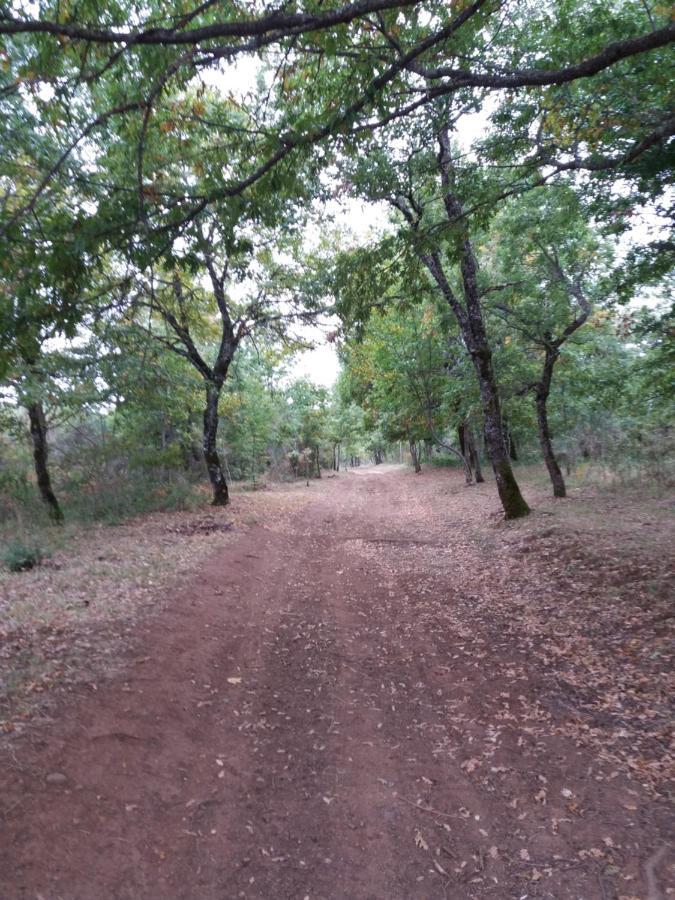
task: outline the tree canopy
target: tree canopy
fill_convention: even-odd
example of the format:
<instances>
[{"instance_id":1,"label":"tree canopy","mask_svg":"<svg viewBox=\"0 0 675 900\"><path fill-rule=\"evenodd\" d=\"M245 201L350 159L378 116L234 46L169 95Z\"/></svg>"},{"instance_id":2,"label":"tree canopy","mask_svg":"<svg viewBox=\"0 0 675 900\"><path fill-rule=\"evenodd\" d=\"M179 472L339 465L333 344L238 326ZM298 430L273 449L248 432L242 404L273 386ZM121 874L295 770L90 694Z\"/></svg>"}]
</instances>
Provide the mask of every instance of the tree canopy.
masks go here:
<instances>
[{"instance_id":1,"label":"tree canopy","mask_svg":"<svg viewBox=\"0 0 675 900\"><path fill-rule=\"evenodd\" d=\"M660 313L620 314L618 305L664 292L672 271L673 249L665 224L672 187L674 130L669 65L675 31L669 7L647 0L536 3L532 0L370 0L290 3L279 9L263 2L137 3L41 2L0 4L0 372L9 405L23 407L30 420L38 485L57 518L61 515L46 464L51 398L68 394L70 407L131 422L133 404L165 405L160 432L179 431L182 459L188 459L199 419L203 456L216 503L227 503L227 456L250 435L248 471L257 474L270 442L294 439L284 452L311 451L314 469L321 472L322 444L332 445L333 465L340 465L340 447L382 459L390 442L408 441L419 462L418 441L450 450L478 478L481 448L488 455L507 518L528 513L512 464L517 431L537 436L557 497L566 493L555 450L559 376L591 404L603 387L590 373L589 359L603 340L649 400L649 420L664 425L670 329ZM302 326L332 311L340 320L335 333L346 372L333 399L300 382L288 394L286 438L273 423L281 409L249 363L236 374L241 396L235 403L229 384L238 354L262 344L278 359L303 343ZM389 207L389 219L372 242L341 241L329 223L331 202L356 199ZM221 413L231 447L218 446ZM634 227L644 215L651 217L652 229ZM287 390L280 370L273 393ZM80 377L88 389L64 390Z\"/></svg>"}]
</instances>

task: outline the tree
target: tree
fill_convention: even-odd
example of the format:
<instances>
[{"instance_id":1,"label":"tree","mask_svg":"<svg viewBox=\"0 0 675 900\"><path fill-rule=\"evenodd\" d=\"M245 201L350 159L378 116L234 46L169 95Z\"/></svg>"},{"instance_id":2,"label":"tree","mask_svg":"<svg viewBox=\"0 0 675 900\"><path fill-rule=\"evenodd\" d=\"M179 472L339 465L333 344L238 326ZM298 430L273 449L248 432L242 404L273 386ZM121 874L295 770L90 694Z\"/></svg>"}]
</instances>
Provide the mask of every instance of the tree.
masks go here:
<instances>
[{"instance_id":1,"label":"tree","mask_svg":"<svg viewBox=\"0 0 675 900\"><path fill-rule=\"evenodd\" d=\"M326 433L327 440L332 444L333 469L339 472L342 458L344 452L345 459L360 455L362 446L365 440L364 425L364 410L353 400L350 374L347 369L343 369L339 375L331 396L327 414Z\"/></svg>"},{"instance_id":2,"label":"tree","mask_svg":"<svg viewBox=\"0 0 675 900\"><path fill-rule=\"evenodd\" d=\"M498 286L481 271L495 217L506 199L582 177L594 219L626 231L635 204L659 201L668 182L670 142L675 126L668 100L667 51L675 36L667 11L633 0L545 5L532 2L382 0L310 2L301 9L240 11L234 4L137 4L123 0L112 8L46 2L36 11L0 11L0 254L2 265L0 369L40 363L36 351L49 336L67 341L131 296L141 322L197 371L205 390L203 442L216 502L227 502L227 488L217 449L218 403L236 349L250 327L281 330L288 299L307 304L308 298L283 279L280 305L260 310L255 299L269 276L255 270L249 279L235 271L261 252L260 235L285 253L284 237L314 198L326 198L337 166L340 189L388 200L398 210L398 231L386 246L398 270L397 290L417 290L425 278L457 320L480 389L487 447L507 516L526 513L506 450L487 299ZM243 55L256 59L258 85L243 93L227 89L224 68ZM653 242L637 254L628 282L663 273ZM466 117L478 110L487 121L485 133L468 149L459 144ZM233 288L246 282L246 300ZM619 178L630 190L617 191Z\"/></svg>"},{"instance_id":3,"label":"tree","mask_svg":"<svg viewBox=\"0 0 675 900\"><path fill-rule=\"evenodd\" d=\"M52 484L49 468L48 420L45 411L45 396L50 380L59 374L53 369L56 358L45 350L51 341L74 337L77 327L85 318L90 307L90 292L85 290L86 271L89 260L84 246L72 241L67 244L55 238L65 228L75 228L77 219L65 205L35 209L36 228L22 224L12 231L16 241L11 257L4 260L0 267L0 380L13 388L18 403L24 407L29 419L35 471L38 489L53 521L58 524L63 521L63 514Z\"/></svg>"},{"instance_id":4,"label":"tree","mask_svg":"<svg viewBox=\"0 0 675 900\"><path fill-rule=\"evenodd\" d=\"M592 232L586 211L573 188L560 185L555 192L545 192L540 189L507 204L495 220L491 238L494 257L491 275L500 288L487 298L488 308L506 321L507 327L530 356L533 349L541 359L541 370L533 378L526 369L521 375L525 383L520 392L532 392L535 398L540 448L556 497L566 497L565 482L554 451L548 413L548 405L555 366L565 345L587 321L596 302L608 307L613 297L610 275L611 254L609 245Z\"/></svg>"},{"instance_id":5,"label":"tree","mask_svg":"<svg viewBox=\"0 0 675 900\"><path fill-rule=\"evenodd\" d=\"M283 450L286 397L274 374L278 362L274 348L268 345L254 347L250 345L243 348L237 357L221 403L224 429L222 429L228 468L233 477L247 477L255 484L257 476L272 462L273 449L278 448Z\"/></svg>"},{"instance_id":6,"label":"tree","mask_svg":"<svg viewBox=\"0 0 675 900\"><path fill-rule=\"evenodd\" d=\"M312 318L316 311L300 308L290 286L292 281L276 263L263 245L255 255L244 224L227 234L213 218L208 224L196 230L189 246L189 259L199 259L208 274L209 288L204 288L178 269L162 275L151 269L147 276L140 278L132 306L132 311L146 311L149 317L145 323L146 331L170 351L186 359L202 379L205 398L203 416L202 449L213 493L213 504L220 506L229 503L227 480L218 449L219 402L232 362L241 343L259 330L283 336L290 321ZM241 299L235 299L233 292L238 286Z\"/></svg>"},{"instance_id":7,"label":"tree","mask_svg":"<svg viewBox=\"0 0 675 900\"><path fill-rule=\"evenodd\" d=\"M72 184L80 159L91 173L91 147L112 127L131 166L120 166L112 179L104 172L107 193L130 199L124 232L156 229L158 234L173 230L175 235L209 205L240 196L316 144L348 132L376 128L445 98L463 98L467 92L505 91L537 109L530 97L556 97L557 87L573 93L584 81L648 54L652 60L675 39L675 31L665 12L646 10L630 0L609 7L603 2L563 4L551 11L535 3L503 5L481 0L450 6L439 0L366 0L354 3L312 4L302 11L252 12L242 17L235 7L200 3L186 10L153 1L141 10L127 0L113 10L90 8L64 11L57 3L41 6L39 18L0 13L4 68L11 88L1 98L26 110L30 95L53 94L39 113L37 126L60 125L53 149L33 172L31 188L11 206L10 224L30 215L34 204L57 184ZM204 189L167 192L146 178L145 145L155 128L187 134L208 122L213 137L219 136L228 159L233 136L228 123L207 115L203 105L175 104L176 93L218 71L239 56L261 54L271 70L269 95L287 96L284 112L245 132L250 167L230 166L226 175ZM630 142L614 155L560 162L569 168L610 167L630 162L672 134L675 124L669 115L660 115L627 130ZM534 167L550 159L551 144L546 144ZM149 216L144 194L158 204Z\"/></svg>"},{"instance_id":8,"label":"tree","mask_svg":"<svg viewBox=\"0 0 675 900\"><path fill-rule=\"evenodd\" d=\"M421 470L419 442L432 441L457 456L465 466L469 483L472 476L467 458L443 437L464 419L449 369L447 324L432 303L375 310L353 339L347 341L343 354L350 373L352 394L363 407L366 415L365 421L376 444L407 441L416 472Z\"/></svg>"},{"instance_id":9,"label":"tree","mask_svg":"<svg viewBox=\"0 0 675 900\"><path fill-rule=\"evenodd\" d=\"M298 451L304 458L306 467L305 474L309 473L309 460L311 460L316 478L321 478L320 459L320 446L325 436L326 425L328 412L328 397L326 389L315 385L307 379L298 379L291 384L288 394L292 413Z\"/></svg>"},{"instance_id":10,"label":"tree","mask_svg":"<svg viewBox=\"0 0 675 900\"><path fill-rule=\"evenodd\" d=\"M420 135L393 159L383 147L373 159L366 159L357 171L362 191L371 199L386 199L400 214L407 228L405 239L422 265L427 270L441 297L455 317L477 378L482 404L486 448L494 471L500 498L507 519L526 515L529 510L516 481L504 441L500 398L492 361L492 353L483 316L477 259L463 203L458 192L458 173L454 164L448 127L443 125L437 133L438 153L433 164L426 146L426 136ZM461 294L453 287L447 269L448 261L456 263L460 273ZM431 164L436 171L436 185L430 177ZM430 229L434 231L434 244L426 238ZM435 200L439 193L441 200L440 204Z\"/></svg>"}]
</instances>

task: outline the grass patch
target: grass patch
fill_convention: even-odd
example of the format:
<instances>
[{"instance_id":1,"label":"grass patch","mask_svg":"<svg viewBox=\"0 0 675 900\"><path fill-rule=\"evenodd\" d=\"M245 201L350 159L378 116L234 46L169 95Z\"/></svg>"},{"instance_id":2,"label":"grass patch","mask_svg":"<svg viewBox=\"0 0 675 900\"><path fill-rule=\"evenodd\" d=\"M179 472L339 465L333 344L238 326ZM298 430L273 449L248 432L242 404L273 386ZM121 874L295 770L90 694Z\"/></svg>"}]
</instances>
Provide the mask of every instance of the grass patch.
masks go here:
<instances>
[{"instance_id":1,"label":"grass patch","mask_svg":"<svg viewBox=\"0 0 675 900\"><path fill-rule=\"evenodd\" d=\"M16 538L12 540L3 548L1 556L2 564L11 572L18 572L27 571L40 565L45 557L49 555L49 552L44 550L35 540L28 542L20 538Z\"/></svg>"}]
</instances>

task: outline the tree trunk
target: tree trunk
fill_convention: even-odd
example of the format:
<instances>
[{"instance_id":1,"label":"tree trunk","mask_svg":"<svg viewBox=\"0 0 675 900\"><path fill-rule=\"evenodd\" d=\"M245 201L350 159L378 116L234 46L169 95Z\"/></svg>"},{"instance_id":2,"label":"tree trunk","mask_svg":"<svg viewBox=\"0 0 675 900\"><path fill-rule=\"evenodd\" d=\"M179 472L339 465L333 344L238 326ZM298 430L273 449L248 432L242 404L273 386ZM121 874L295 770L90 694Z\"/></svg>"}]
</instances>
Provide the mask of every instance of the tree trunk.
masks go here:
<instances>
[{"instance_id":1,"label":"tree trunk","mask_svg":"<svg viewBox=\"0 0 675 900\"><path fill-rule=\"evenodd\" d=\"M421 466L419 458L419 454L416 442L409 438L409 444L411 457L415 473L417 474L421 473Z\"/></svg>"},{"instance_id":2,"label":"tree trunk","mask_svg":"<svg viewBox=\"0 0 675 900\"><path fill-rule=\"evenodd\" d=\"M466 458L467 454L467 450L465 442L465 423L461 422L457 429L458 442L462 456Z\"/></svg>"},{"instance_id":3,"label":"tree trunk","mask_svg":"<svg viewBox=\"0 0 675 900\"><path fill-rule=\"evenodd\" d=\"M514 519L528 514L530 510L519 489L504 443L502 418L498 388L493 366L492 355L485 326L478 283L478 265L461 204L454 192L454 174L448 130L443 128L439 135L440 150L438 160L442 188L444 192L443 201L449 222L460 231L459 251L464 303L456 296L444 270L442 260L438 252L423 255L424 262L458 321L464 343L471 357L478 379L485 425L486 449L495 474L499 496L507 519Z\"/></svg>"},{"instance_id":4,"label":"tree trunk","mask_svg":"<svg viewBox=\"0 0 675 900\"><path fill-rule=\"evenodd\" d=\"M506 419L504 419L504 438L509 457L514 462L518 461L518 457L517 450L511 429Z\"/></svg>"},{"instance_id":5,"label":"tree trunk","mask_svg":"<svg viewBox=\"0 0 675 900\"><path fill-rule=\"evenodd\" d=\"M43 408L41 402L37 401L28 405L27 410L28 411L33 449L34 464L39 492L42 500L47 505L50 517L55 523L62 524L64 517L52 486L48 466L48 455L47 426Z\"/></svg>"},{"instance_id":6,"label":"tree trunk","mask_svg":"<svg viewBox=\"0 0 675 900\"><path fill-rule=\"evenodd\" d=\"M530 510L520 491L507 453L503 436L501 411L498 390L493 369L490 349L486 346L473 357L478 377L485 423L485 433L487 453L493 468L502 505L507 519L515 519L528 514Z\"/></svg>"},{"instance_id":7,"label":"tree trunk","mask_svg":"<svg viewBox=\"0 0 675 900\"><path fill-rule=\"evenodd\" d=\"M229 494L226 480L217 448L217 436L219 420L218 405L223 382L208 381L206 385L206 403L203 421L203 453L213 493L212 506L226 506L229 502Z\"/></svg>"},{"instance_id":8,"label":"tree trunk","mask_svg":"<svg viewBox=\"0 0 675 900\"><path fill-rule=\"evenodd\" d=\"M465 430L467 451L470 464L475 474L475 479L476 483L483 483L484 479L482 472L480 460L471 428L467 421L464 426Z\"/></svg>"},{"instance_id":9,"label":"tree trunk","mask_svg":"<svg viewBox=\"0 0 675 900\"><path fill-rule=\"evenodd\" d=\"M318 445L316 445L315 448L316 472L316 477L321 479L320 456L320 450Z\"/></svg>"},{"instance_id":10,"label":"tree trunk","mask_svg":"<svg viewBox=\"0 0 675 900\"><path fill-rule=\"evenodd\" d=\"M465 483L470 486L473 481L473 465L470 454L469 430L466 422L462 422L458 428L458 435L461 452L464 461L465 475Z\"/></svg>"},{"instance_id":11,"label":"tree trunk","mask_svg":"<svg viewBox=\"0 0 675 900\"><path fill-rule=\"evenodd\" d=\"M554 451L548 421L547 406L554 365L558 355L558 351L547 346L542 380L536 385L536 402L538 429L541 451L552 483L554 496L560 498L566 498L566 485Z\"/></svg>"},{"instance_id":12,"label":"tree trunk","mask_svg":"<svg viewBox=\"0 0 675 900\"><path fill-rule=\"evenodd\" d=\"M477 265L471 243L467 238L463 243L461 264L466 307L462 306L451 287L437 253L428 255L422 258L457 319L465 345L469 353L477 376L483 412L486 451L494 472L499 496L506 519L514 519L527 515L530 510L521 493L513 472L504 441L502 417L498 389L492 361L492 355L485 328L477 282ZM457 215L461 215L461 207Z\"/></svg>"}]
</instances>

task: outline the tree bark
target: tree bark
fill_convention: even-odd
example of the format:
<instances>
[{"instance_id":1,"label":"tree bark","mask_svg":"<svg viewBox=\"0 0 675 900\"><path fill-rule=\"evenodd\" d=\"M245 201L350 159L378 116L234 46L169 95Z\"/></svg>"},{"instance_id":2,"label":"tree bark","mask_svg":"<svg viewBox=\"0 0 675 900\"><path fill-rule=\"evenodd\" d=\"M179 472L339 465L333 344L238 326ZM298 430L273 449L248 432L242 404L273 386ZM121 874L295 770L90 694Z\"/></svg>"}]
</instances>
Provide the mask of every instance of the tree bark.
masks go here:
<instances>
[{"instance_id":1,"label":"tree bark","mask_svg":"<svg viewBox=\"0 0 675 900\"><path fill-rule=\"evenodd\" d=\"M206 381L206 403L203 421L203 453L213 493L212 506L226 506L229 502L229 493L226 480L217 448L217 436L219 420L218 406L220 394L222 389L222 382L214 381Z\"/></svg>"},{"instance_id":2,"label":"tree bark","mask_svg":"<svg viewBox=\"0 0 675 900\"><path fill-rule=\"evenodd\" d=\"M486 449L495 475L499 497L507 519L515 519L528 514L530 510L518 486L504 442L502 417L499 394L480 299L478 280L478 265L470 238L462 206L453 189L454 172L447 129L442 129L439 135L439 147L438 164L443 192L443 200L448 220L458 232L460 264L464 304L456 295L445 272L439 251L421 253L420 258L427 268L458 322L464 343L472 361L478 380L485 425ZM420 228L421 208L407 197L412 206L408 206L405 201L395 201L394 205L400 210L414 229Z\"/></svg>"},{"instance_id":3,"label":"tree bark","mask_svg":"<svg viewBox=\"0 0 675 900\"><path fill-rule=\"evenodd\" d=\"M578 330L585 324L591 312L591 305L577 280L571 280L562 269L556 250L543 249L554 277L565 286L568 293L578 304L579 310L574 319L567 325L555 340L549 331L543 334L544 364L541 380L534 385L540 444L545 463L553 486L554 497L566 498L566 485L554 451L548 421L547 406L552 380L554 366L559 357L561 346Z\"/></svg>"},{"instance_id":4,"label":"tree bark","mask_svg":"<svg viewBox=\"0 0 675 900\"><path fill-rule=\"evenodd\" d=\"M560 498L566 498L566 485L558 462L553 447L548 420L547 407L554 365L559 355L557 348L548 345L545 350L545 359L542 379L536 386L535 391L538 429L541 451L552 483L554 496Z\"/></svg>"},{"instance_id":5,"label":"tree bark","mask_svg":"<svg viewBox=\"0 0 675 900\"><path fill-rule=\"evenodd\" d=\"M424 261L442 293L457 318L465 345L470 355L478 381L484 420L485 447L495 475L498 492L506 519L514 519L527 515L530 510L518 487L505 444L499 394L492 361L492 354L487 337L480 302L477 280L477 265L469 238L462 243L462 274L466 307L462 306L451 287L438 254L425 255Z\"/></svg>"},{"instance_id":6,"label":"tree bark","mask_svg":"<svg viewBox=\"0 0 675 900\"><path fill-rule=\"evenodd\" d=\"M475 474L475 479L476 483L483 483L484 479L482 472L480 460L471 428L467 421L464 426L465 430L467 451L470 464Z\"/></svg>"},{"instance_id":7,"label":"tree bark","mask_svg":"<svg viewBox=\"0 0 675 900\"><path fill-rule=\"evenodd\" d=\"M504 418L504 439L510 459L516 463L518 460L518 455L516 446L510 426L507 420Z\"/></svg>"},{"instance_id":8,"label":"tree bark","mask_svg":"<svg viewBox=\"0 0 675 900\"><path fill-rule=\"evenodd\" d=\"M486 449L495 475L499 495L507 519L515 519L528 514L530 510L520 491L506 449L503 437L501 411L497 385L492 364L491 352L486 343L476 355L472 354L478 377L485 422Z\"/></svg>"},{"instance_id":9,"label":"tree bark","mask_svg":"<svg viewBox=\"0 0 675 900\"><path fill-rule=\"evenodd\" d=\"M464 463L465 473L465 483L470 486L473 481L473 466L470 454L470 447L468 435L468 427L466 422L462 422L458 428L458 433L460 448Z\"/></svg>"},{"instance_id":10,"label":"tree bark","mask_svg":"<svg viewBox=\"0 0 675 900\"><path fill-rule=\"evenodd\" d=\"M411 457L413 464L415 473L417 474L421 473L421 466L419 458L419 454L416 442L409 438L409 444Z\"/></svg>"},{"instance_id":11,"label":"tree bark","mask_svg":"<svg viewBox=\"0 0 675 900\"><path fill-rule=\"evenodd\" d=\"M27 405L33 449L34 464L39 492L42 500L47 505L50 517L56 524L61 524L64 519L62 511L52 487L48 464L48 454L47 425L43 407L40 400Z\"/></svg>"}]
</instances>

